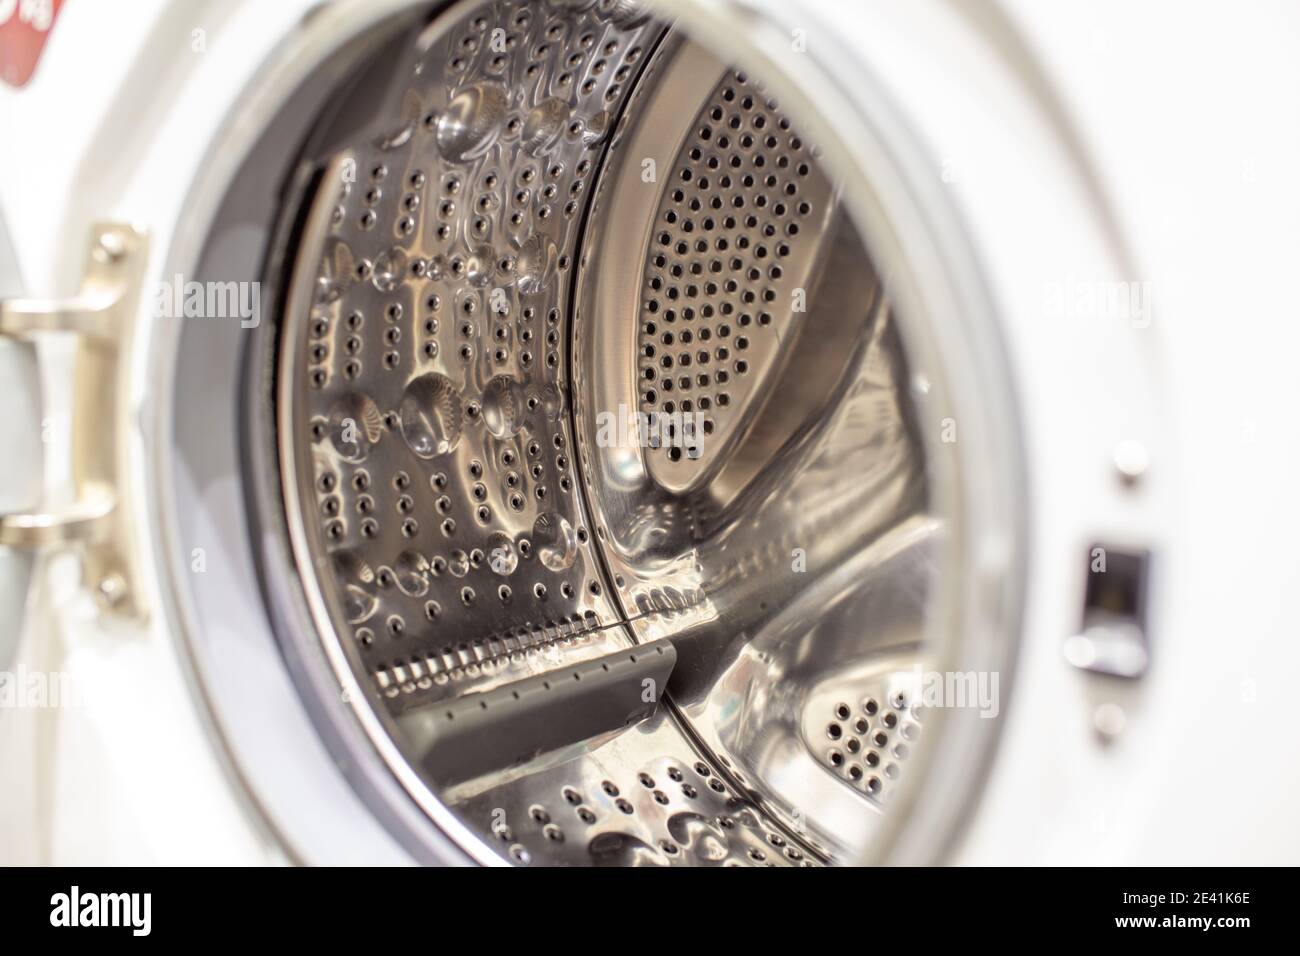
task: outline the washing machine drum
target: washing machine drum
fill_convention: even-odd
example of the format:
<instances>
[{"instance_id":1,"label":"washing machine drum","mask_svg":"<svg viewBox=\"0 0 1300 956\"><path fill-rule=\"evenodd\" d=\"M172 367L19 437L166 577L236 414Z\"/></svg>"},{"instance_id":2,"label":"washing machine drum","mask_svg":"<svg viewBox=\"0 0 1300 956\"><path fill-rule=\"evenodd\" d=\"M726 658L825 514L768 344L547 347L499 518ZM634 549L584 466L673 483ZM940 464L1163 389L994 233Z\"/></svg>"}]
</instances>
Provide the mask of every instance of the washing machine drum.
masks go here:
<instances>
[{"instance_id":1,"label":"washing machine drum","mask_svg":"<svg viewBox=\"0 0 1300 956\"><path fill-rule=\"evenodd\" d=\"M928 440L918 432L914 402L933 384L911 367L879 266L819 145L769 86L630 2L473 3L408 21L334 83L287 178L271 281L283 290L254 388L253 437L273 449L275 494L253 519L283 538L310 625L281 639L314 641L392 771L431 817L458 820L457 837L478 860L585 865L813 865L859 858L926 785L926 738L938 732L920 681L938 651L926 638L953 518L937 505Z\"/></svg>"}]
</instances>

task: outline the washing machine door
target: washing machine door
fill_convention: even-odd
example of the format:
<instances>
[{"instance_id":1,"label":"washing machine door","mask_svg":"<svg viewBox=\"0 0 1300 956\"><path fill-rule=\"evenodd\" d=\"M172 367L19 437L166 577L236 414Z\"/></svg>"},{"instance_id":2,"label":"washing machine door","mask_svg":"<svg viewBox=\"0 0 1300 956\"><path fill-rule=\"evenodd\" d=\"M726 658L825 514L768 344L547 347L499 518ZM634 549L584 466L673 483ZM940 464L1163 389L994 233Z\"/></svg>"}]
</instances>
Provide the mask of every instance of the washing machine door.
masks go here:
<instances>
[{"instance_id":1,"label":"washing machine door","mask_svg":"<svg viewBox=\"0 0 1300 956\"><path fill-rule=\"evenodd\" d=\"M1077 557L1143 472L1132 460L1158 446L1141 415L1123 420L1131 482L1086 470L1072 523L1031 539L1034 430L1017 390L1026 360L1050 347L1027 324L1005 278L1008 260L1086 264L1107 276L1123 269L1090 183L1058 155L1060 131L979 26L929 3L861 18L942 45L1044 165L1044 187L1080 224L1070 236L1035 234L1044 211L1019 203L992 217L984 205L1016 189L1011 172L990 167L980 193L950 177L931 133L941 125L977 164L989 148L942 94L898 86L906 68L816 4L585 1L429 3L387 1L284 11L245 60L217 124L164 126L149 154L181 166L171 200L150 229L103 226L92 262L131 264L133 348L118 362L126 437L104 482L131 494L114 513L129 552L87 550L105 604L167 639L203 716L204 732L261 835L291 859L590 865L793 865L945 859L969 819L1012 704L1027 576L1036 552L1060 597L1087 579ZM1118 659L1139 678L1147 624L1134 602L1084 628L1079 670ZM1107 430L1148 382L1121 329L1087 344L1120 381ZM252 12L234 5L224 29L251 37ZM217 89L217 65L186 89Z\"/></svg>"},{"instance_id":2,"label":"washing machine door","mask_svg":"<svg viewBox=\"0 0 1300 956\"><path fill-rule=\"evenodd\" d=\"M177 270L200 285L261 282L257 317L178 325L170 432L181 474L239 476L239 552L208 557L196 618L206 628L245 618L285 654L296 693L374 812L418 858L439 859L446 843L477 862L621 865L809 865L883 855L946 739L956 755L942 769L969 784L980 776L1002 698L988 675L1011 675L1020 538L1013 408L987 300L963 265L905 235L876 207L881 183L853 168L811 77L761 76L683 24L628 3L468 4L356 21L325 63L283 97L219 200L196 262ZM179 540L210 538L215 516L196 488L172 504ZM238 606L214 583L212 567L237 567L261 606ZM950 709L929 675L959 670L973 677L968 701ZM237 383L230 437L213 435L211 395ZM987 564L980 587L1003 595L996 608L972 603L972 547ZM938 332L940 301L963 301L970 328ZM938 852L961 820L950 806L926 853ZM959 416L964 440L999 451L979 462L951 438Z\"/></svg>"}]
</instances>

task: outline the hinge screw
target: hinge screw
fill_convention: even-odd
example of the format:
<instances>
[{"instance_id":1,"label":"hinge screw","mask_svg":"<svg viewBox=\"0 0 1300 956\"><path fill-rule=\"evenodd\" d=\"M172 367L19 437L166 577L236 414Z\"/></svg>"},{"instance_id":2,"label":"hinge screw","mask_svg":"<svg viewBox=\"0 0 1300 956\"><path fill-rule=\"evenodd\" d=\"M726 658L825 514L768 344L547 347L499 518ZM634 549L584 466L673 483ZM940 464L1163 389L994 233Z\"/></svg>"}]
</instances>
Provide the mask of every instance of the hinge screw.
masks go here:
<instances>
[{"instance_id":1,"label":"hinge screw","mask_svg":"<svg viewBox=\"0 0 1300 956\"><path fill-rule=\"evenodd\" d=\"M119 260L125 255L126 247L121 235L114 231L106 231L98 237L98 248L105 260L114 262Z\"/></svg>"},{"instance_id":2,"label":"hinge screw","mask_svg":"<svg viewBox=\"0 0 1300 956\"><path fill-rule=\"evenodd\" d=\"M126 596L127 590L124 578L116 572L108 575L99 582L98 591L100 596L107 606L114 607L120 605Z\"/></svg>"}]
</instances>

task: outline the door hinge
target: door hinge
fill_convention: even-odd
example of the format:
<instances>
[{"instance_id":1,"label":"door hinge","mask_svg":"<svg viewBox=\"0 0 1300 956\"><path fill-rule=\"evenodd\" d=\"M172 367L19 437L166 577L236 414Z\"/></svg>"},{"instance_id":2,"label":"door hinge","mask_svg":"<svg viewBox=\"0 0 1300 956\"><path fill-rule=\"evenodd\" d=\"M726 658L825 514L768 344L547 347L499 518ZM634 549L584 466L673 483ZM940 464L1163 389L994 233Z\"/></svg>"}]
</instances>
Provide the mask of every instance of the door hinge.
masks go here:
<instances>
[{"instance_id":1,"label":"door hinge","mask_svg":"<svg viewBox=\"0 0 1300 956\"><path fill-rule=\"evenodd\" d=\"M71 383L70 476L75 493L71 504L48 503L29 513L0 515L0 546L33 550L74 546L81 547L86 582L93 586L102 604L116 613L140 618L144 613L132 537L120 502L126 482L128 407L125 367L130 358L130 337L148 251L144 234L124 224L103 223L93 226L90 247L79 293L67 300L14 299L0 300L0 337L33 341L45 335L73 335L77 342Z\"/></svg>"}]
</instances>

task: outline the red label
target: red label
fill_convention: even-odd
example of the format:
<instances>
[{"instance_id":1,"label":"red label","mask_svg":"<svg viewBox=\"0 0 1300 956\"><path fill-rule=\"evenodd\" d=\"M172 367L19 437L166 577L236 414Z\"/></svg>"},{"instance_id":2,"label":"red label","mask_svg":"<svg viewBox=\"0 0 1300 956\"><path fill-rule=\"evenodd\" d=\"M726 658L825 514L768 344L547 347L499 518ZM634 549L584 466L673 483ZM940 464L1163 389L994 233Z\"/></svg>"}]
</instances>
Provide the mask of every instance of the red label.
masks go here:
<instances>
[{"instance_id":1,"label":"red label","mask_svg":"<svg viewBox=\"0 0 1300 956\"><path fill-rule=\"evenodd\" d=\"M63 0L0 0L0 80L16 87L25 86L32 77Z\"/></svg>"}]
</instances>

